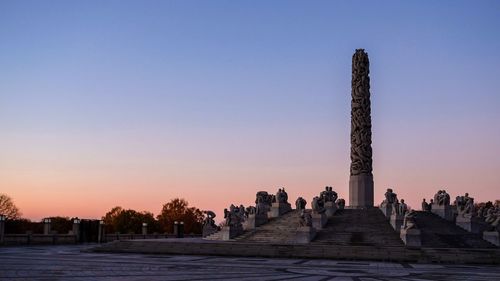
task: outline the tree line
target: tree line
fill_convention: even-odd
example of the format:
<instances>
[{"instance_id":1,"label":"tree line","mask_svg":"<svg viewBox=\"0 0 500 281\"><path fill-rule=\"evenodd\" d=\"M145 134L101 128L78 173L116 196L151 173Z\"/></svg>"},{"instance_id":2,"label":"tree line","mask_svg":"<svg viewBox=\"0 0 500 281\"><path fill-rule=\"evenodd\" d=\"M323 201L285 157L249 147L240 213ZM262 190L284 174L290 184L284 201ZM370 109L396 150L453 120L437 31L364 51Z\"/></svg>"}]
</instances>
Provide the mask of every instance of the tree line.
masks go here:
<instances>
[{"instance_id":1,"label":"tree line","mask_svg":"<svg viewBox=\"0 0 500 281\"><path fill-rule=\"evenodd\" d=\"M199 209L195 207L190 207L187 200L176 198L163 205L160 213L155 217L153 213L146 211L138 211L131 209L125 209L120 206L114 207L101 218L105 225L106 233L141 233L143 223L147 223L148 233L173 233L173 226L175 221L184 223L184 232L189 233L198 234L202 232L203 212ZM39 233L43 232L43 225L38 222L33 222L26 218L22 218L22 214L19 209L14 203L11 197L5 194L0 194L0 215L6 216L6 231L9 233L25 233L28 231L35 233ZM54 216L49 218L51 219L51 229L60 233L66 233L71 230L73 221L76 217L71 218L58 216Z\"/></svg>"}]
</instances>

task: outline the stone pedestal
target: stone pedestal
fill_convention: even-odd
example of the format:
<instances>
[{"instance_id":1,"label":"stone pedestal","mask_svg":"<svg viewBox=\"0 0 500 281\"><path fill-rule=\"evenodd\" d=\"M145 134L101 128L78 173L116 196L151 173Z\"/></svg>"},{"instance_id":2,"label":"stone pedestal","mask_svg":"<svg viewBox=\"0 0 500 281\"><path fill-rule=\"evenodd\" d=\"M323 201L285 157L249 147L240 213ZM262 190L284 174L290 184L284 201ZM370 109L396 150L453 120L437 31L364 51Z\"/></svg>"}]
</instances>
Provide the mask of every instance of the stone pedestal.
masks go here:
<instances>
[{"instance_id":1,"label":"stone pedestal","mask_svg":"<svg viewBox=\"0 0 500 281\"><path fill-rule=\"evenodd\" d=\"M475 217L464 217L460 215L459 214L456 218L456 225L470 232L478 234L482 233L485 229L486 228L486 224L482 222L479 218Z\"/></svg>"},{"instance_id":2,"label":"stone pedestal","mask_svg":"<svg viewBox=\"0 0 500 281\"><path fill-rule=\"evenodd\" d=\"M407 229L401 228L400 233L400 237L407 247L413 247L420 248L421 246L421 233L419 229Z\"/></svg>"},{"instance_id":3,"label":"stone pedestal","mask_svg":"<svg viewBox=\"0 0 500 281\"><path fill-rule=\"evenodd\" d=\"M385 217L390 218L390 217L392 214L392 204L381 204L379 208L381 210Z\"/></svg>"},{"instance_id":4,"label":"stone pedestal","mask_svg":"<svg viewBox=\"0 0 500 281\"><path fill-rule=\"evenodd\" d=\"M244 230L252 230L259 226L264 224L268 222L268 218L267 215L263 214L249 214L248 218L245 221L243 225Z\"/></svg>"},{"instance_id":5,"label":"stone pedestal","mask_svg":"<svg viewBox=\"0 0 500 281\"><path fill-rule=\"evenodd\" d=\"M327 216L323 213L317 214L319 213L313 213L311 214L312 222L312 227L318 230L322 229L326 224L327 222Z\"/></svg>"},{"instance_id":6,"label":"stone pedestal","mask_svg":"<svg viewBox=\"0 0 500 281\"><path fill-rule=\"evenodd\" d=\"M74 220L72 230L73 234L75 235L75 239L77 242L78 244L80 241L80 221L78 220Z\"/></svg>"},{"instance_id":7,"label":"stone pedestal","mask_svg":"<svg viewBox=\"0 0 500 281\"><path fill-rule=\"evenodd\" d=\"M269 211L268 212L268 218L276 218L292 210L291 205L292 204L286 203L272 203L272 205Z\"/></svg>"},{"instance_id":8,"label":"stone pedestal","mask_svg":"<svg viewBox=\"0 0 500 281\"><path fill-rule=\"evenodd\" d=\"M374 201L374 186L373 175L369 174L361 174L359 175L351 175L349 183L349 196L350 208L356 209L357 208L364 208L373 207Z\"/></svg>"},{"instance_id":9,"label":"stone pedestal","mask_svg":"<svg viewBox=\"0 0 500 281\"><path fill-rule=\"evenodd\" d=\"M390 223L392 227L393 227L396 232L398 232L401 230L401 226L403 225L404 216L399 214L392 214L390 217Z\"/></svg>"},{"instance_id":10,"label":"stone pedestal","mask_svg":"<svg viewBox=\"0 0 500 281\"><path fill-rule=\"evenodd\" d=\"M102 220L99 222L98 233L98 243L101 243L105 241L105 225L103 221Z\"/></svg>"},{"instance_id":11,"label":"stone pedestal","mask_svg":"<svg viewBox=\"0 0 500 281\"><path fill-rule=\"evenodd\" d=\"M483 233L483 239L495 245L500 247L500 233L497 231L486 231L484 232Z\"/></svg>"},{"instance_id":12,"label":"stone pedestal","mask_svg":"<svg viewBox=\"0 0 500 281\"><path fill-rule=\"evenodd\" d=\"M303 226L305 227L299 227L297 230L296 236L294 242L295 243L309 243L314 239L316 235L316 231L315 228L307 226Z\"/></svg>"},{"instance_id":13,"label":"stone pedestal","mask_svg":"<svg viewBox=\"0 0 500 281\"><path fill-rule=\"evenodd\" d=\"M333 202L327 202L324 204L325 212L326 216L329 218L333 216L337 210L338 209L337 206L338 205Z\"/></svg>"},{"instance_id":14,"label":"stone pedestal","mask_svg":"<svg viewBox=\"0 0 500 281\"><path fill-rule=\"evenodd\" d=\"M142 226L142 235L147 235L148 231L147 225L148 227L147 223L143 223Z\"/></svg>"},{"instance_id":15,"label":"stone pedestal","mask_svg":"<svg viewBox=\"0 0 500 281\"><path fill-rule=\"evenodd\" d=\"M46 235L49 235L51 231L51 220L49 219L44 219L44 223L43 221L44 227L44 233L42 234Z\"/></svg>"},{"instance_id":16,"label":"stone pedestal","mask_svg":"<svg viewBox=\"0 0 500 281\"><path fill-rule=\"evenodd\" d=\"M221 230L221 239L226 241L229 240L230 240L242 234L243 233L243 229L242 226L237 227L233 226L223 226Z\"/></svg>"},{"instance_id":17,"label":"stone pedestal","mask_svg":"<svg viewBox=\"0 0 500 281\"><path fill-rule=\"evenodd\" d=\"M432 204L432 208L431 209L432 213L433 213L439 216L444 219L449 221L453 221L454 219L452 207L449 205L444 205Z\"/></svg>"},{"instance_id":18,"label":"stone pedestal","mask_svg":"<svg viewBox=\"0 0 500 281\"><path fill-rule=\"evenodd\" d=\"M218 230L216 226L207 224L208 225L204 225L202 231L202 237L206 237L211 235L218 231Z\"/></svg>"}]
</instances>

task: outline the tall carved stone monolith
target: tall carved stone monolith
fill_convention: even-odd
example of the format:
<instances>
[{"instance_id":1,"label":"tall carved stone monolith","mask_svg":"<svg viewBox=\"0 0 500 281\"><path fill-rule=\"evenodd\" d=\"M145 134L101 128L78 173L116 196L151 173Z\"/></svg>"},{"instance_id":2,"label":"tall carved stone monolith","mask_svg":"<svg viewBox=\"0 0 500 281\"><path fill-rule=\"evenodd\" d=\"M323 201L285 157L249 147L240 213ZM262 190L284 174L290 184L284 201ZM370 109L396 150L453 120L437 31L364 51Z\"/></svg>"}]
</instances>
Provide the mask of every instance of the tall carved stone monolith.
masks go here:
<instances>
[{"instance_id":1,"label":"tall carved stone monolith","mask_svg":"<svg viewBox=\"0 0 500 281\"><path fill-rule=\"evenodd\" d=\"M368 54L362 49L357 49L352 60L352 89L351 93L352 97L351 107L351 164L350 169L349 196L351 208L363 208L372 207L374 202L374 186L372 170L371 123L370 89L369 66Z\"/></svg>"}]
</instances>

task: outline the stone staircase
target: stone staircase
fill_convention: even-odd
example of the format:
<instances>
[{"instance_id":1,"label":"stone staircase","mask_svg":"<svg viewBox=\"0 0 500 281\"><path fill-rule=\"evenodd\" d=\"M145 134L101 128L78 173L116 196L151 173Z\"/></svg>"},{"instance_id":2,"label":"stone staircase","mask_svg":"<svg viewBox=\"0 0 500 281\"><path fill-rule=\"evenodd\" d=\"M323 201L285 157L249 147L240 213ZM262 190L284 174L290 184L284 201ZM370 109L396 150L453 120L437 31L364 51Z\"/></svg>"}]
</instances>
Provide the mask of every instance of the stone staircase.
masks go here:
<instances>
[{"instance_id":1,"label":"stone staircase","mask_svg":"<svg viewBox=\"0 0 500 281\"><path fill-rule=\"evenodd\" d=\"M222 232L220 231L218 231L208 236L203 238L205 240L222 240Z\"/></svg>"},{"instance_id":2,"label":"stone staircase","mask_svg":"<svg viewBox=\"0 0 500 281\"><path fill-rule=\"evenodd\" d=\"M428 212L418 211L416 218L416 222L422 234L421 238L422 242L422 247L429 248L495 248L495 246L484 240L477 234L471 233L457 226L452 222L445 220L434 214Z\"/></svg>"},{"instance_id":3,"label":"stone staircase","mask_svg":"<svg viewBox=\"0 0 500 281\"><path fill-rule=\"evenodd\" d=\"M266 243L285 244L289 244L294 243L296 232L300 222L299 211L293 210L277 218L273 218L267 223L261 226L257 227L254 231L245 233L235 238L235 241L248 242L259 242Z\"/></svg>"},{"instance_id":4,"label":"stone staircase","mask_svg":"<svg viewBox=\"0 0 500 281\"><path fill-rule=\"evenodd\" d=\"M326 225L317 235L312 244L320 244L350 246L366 246L389 247L405 247L399 236L394 230L387 219L378 208L370 208L368 209L349 209L339 210L333 217L329 219Z\"/></svg>"}]
</instances>

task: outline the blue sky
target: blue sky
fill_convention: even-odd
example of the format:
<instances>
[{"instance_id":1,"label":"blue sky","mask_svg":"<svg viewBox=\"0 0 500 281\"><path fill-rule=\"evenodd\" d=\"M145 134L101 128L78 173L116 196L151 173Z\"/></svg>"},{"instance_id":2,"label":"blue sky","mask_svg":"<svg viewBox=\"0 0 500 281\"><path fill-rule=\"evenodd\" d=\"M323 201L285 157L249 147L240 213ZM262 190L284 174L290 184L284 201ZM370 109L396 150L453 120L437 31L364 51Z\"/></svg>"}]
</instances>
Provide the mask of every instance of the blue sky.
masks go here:
<instances>
[{"instance_id":1,"label":"blue sky","mask_svg":"<svg viewBox=\"0 0 500 281\"><path fill-rule=\"evenodd\" d=\"M158 197L184 196L199 206L215 209L232 202L207 200L236 186L247 191L234 194L232 200L251 201L258 188L273 188L286 183L294 197L307 185L312 197L326 185L332 185L346 197L349 165L350 71L351 56L356 48L366 48L371 60L374 169L377 197L390 185L416 198L408 202L418 205L416 197L430 196L443 184L456 193L474 187L482 200L496 196L499 180L495 173L500 169L500 93L497 82L500 62L500 5L498 1L0 1L0 172L0 191L13 195L26 208L42 193L58 198L69 198L85 187L89 199L105 188L124 196L102 201L96 214L116 203L141 209L155 204ZM34 217L53 210L47 206L24 211ZM139 200L133 191L145 187L149 195Z\"/></svg>"}]
</instances>

